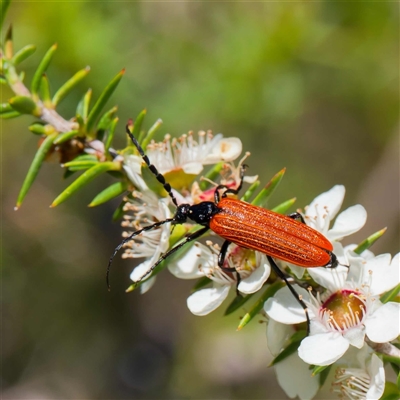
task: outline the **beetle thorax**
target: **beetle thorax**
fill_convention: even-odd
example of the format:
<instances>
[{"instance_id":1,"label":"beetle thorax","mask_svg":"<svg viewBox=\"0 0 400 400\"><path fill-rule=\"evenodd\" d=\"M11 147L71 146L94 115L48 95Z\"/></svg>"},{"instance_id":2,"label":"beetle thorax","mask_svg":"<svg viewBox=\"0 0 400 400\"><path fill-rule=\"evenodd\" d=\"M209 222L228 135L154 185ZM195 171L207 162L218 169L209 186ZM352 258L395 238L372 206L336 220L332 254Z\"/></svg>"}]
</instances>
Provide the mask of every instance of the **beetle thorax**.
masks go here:
<instances>
[{"instance_id":1,"label":"beetle thorax","mask_svg":"<svg viewBox=\"0 0 400 400\"><path fill-rule=\"evenodd\" d=\"M198 204L192 205L186 204L178 206L175 218L178 223L186 222L187 217L195 222L204 226L208 226L212 216L219 212L219 209L214 202L207 202L205 201ZM180 222L183 217L184 221Z\"/></svg>"}]
</instances>

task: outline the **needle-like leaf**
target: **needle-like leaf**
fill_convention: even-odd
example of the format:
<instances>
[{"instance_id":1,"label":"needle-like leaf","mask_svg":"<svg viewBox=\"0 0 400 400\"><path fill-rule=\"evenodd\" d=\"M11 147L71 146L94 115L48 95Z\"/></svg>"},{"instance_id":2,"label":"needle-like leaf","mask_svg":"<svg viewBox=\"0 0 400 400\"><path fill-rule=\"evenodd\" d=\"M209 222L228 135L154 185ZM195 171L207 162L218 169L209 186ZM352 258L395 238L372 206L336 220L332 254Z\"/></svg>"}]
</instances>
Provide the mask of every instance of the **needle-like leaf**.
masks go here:
<instances>
[{"instance_id":1,"label":"needle-like leaf","mask_svg":"<svg viewBox=\"0 0 400 400\"><path fill-rule=\"evenodd\" d=\"M53 202L50 207L55 207L63 202L76 192L87 184L96 177L107 171L119 170L121 166L117 163L111 162L104 162L96 165L92 167L86 171L80 176L59 195Z\"/></svg>"},{"instance_id":2,"label":"needle-like leaf","mask_svg":"<svg viewBox=\"0 0 400 400\"><path fill-rule=\"evenodd\" d=\"M103 91L98 99L94 105L88 116L86 125L86 129L89 133L93 129L94 125L107 101L108 101L114 91L118 85L126 70L124 69L118 73L110 82Z\"/></svg>"},{"instance_id":3,"label":"needle-like leaf","mask_svg":"<svg viewBox=\"0 0 400 400\"><path fill-rule=\"evenodd\" d=\"M46 156L48 152L51 148L54 140L57 135L57 132L53 132L53 133L46 137L40 146L38 150L28 171L27 175L25 179L18 197L17 202L15 209L18 209L21 205L27 193L35 179Z\"/></svg>"},{"instance_id":4,"label":"needle-like leaf","mask_svg":"<svg viewBox=\"0 0 400 400\"><path fill-rule=\"evenodd\" d=\"M39 90L40 83L42 75L45 73L56 50L57 48L57 44L53 44L46 53L35 72L35 73L32 80L31 87L31 91L33 95L37 95Z\"/></svg>"}]
</instances>

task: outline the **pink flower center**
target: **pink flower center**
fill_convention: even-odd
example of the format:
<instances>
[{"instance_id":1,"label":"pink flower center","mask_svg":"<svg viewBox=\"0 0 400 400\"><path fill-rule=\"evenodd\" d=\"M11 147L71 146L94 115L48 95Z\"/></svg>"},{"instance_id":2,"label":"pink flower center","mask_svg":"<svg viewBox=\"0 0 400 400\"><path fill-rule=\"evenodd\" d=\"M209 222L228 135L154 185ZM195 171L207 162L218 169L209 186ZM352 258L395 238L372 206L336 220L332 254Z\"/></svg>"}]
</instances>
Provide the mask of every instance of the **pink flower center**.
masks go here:
<instances>
[{"instance_id":1,"label":"pink flower center","mask_svg":"<svg viewBox=\"0 0 400 400\"><path fill-rule=\"evenodd\" d=\"M336 330L343 331L360 324L365 314L365 302L361 293L353 290L341 290L332 294L323 304L320 310L330 327Z\"/></svg>"}]
</instances>

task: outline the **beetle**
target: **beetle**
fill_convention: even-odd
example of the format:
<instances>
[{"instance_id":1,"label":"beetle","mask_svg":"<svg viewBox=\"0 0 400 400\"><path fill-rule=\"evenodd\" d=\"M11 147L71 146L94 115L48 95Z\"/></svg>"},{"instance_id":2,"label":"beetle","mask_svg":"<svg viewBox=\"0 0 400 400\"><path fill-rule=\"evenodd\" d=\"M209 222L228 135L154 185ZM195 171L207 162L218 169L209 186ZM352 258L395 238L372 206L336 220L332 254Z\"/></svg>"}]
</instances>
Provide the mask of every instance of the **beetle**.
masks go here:
<instances>
[{"instance_id":1,"label":"beetle","mask_svg":"<svg viewBox=\"0 0 400 400\"><path fill-rule=\"evenodd\" d=\"M109 272L114 257L123 245L139 234L153 229L167 223L182 224L190 219L203 227L187 236L184 240L162 255L154 265L136 282L140 282L150 274L160 263L186 244L200 237L210 229L224 239L218 258L218 267L227 272L237 272L234 268L223 267L229 245L233 243L239 246L264 253L267 257L272 268L280 278L284 280L289 289L305 311L309 327L309 318L306 305L275 262L273 258L289 262L303 268L318 267L336 268L338 264L337 256L332 252L333 246L326 237L314 229L306 225L302 215L296 212L286 216L245 202L228 196L228 194L237 195L242 187L246 165L242 166L240 183L235 190L224 185L217 185L214 194L214 201L204 201L197 204L178 204L170 185L151 162L140 145L127 126L126 131L142 158L156 178L163 186L176 207L175 215L171 218L160 221L136 231L122 241L115 249L109 261L106 278L109 290ZM241 275L237 274L239 284Z\"/></svg>"}]
</instances>

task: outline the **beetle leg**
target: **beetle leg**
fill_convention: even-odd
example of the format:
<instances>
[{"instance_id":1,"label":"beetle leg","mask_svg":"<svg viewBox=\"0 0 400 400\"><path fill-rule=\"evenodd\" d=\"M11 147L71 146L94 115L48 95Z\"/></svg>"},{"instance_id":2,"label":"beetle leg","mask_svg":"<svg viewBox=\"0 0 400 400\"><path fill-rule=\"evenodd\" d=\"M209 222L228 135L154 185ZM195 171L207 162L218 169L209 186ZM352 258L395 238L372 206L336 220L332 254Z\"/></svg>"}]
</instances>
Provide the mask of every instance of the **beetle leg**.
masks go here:
<instances>
[{"instance_id":1,"label":"beetle leg","mask_svg":"<svg viewBox=\"0 0 400 400\"><path fill-rule=\"evenodd\" d=\"M241 280L241 277L239 273L235 268L231 268L225 267L223 266L226 256L228 248L231 243L229 240L225 240L221 248L220 252L218 256L218 267L222 270L226 272L236 272L237 280L236 290L237 296L241 296L238 290L238 287Z\"/></svg>"},{"instance_id":2,"label":"beetle leg","mask_svg":"<svg viewBox=\"0 0 400 400\"><path fill-rule=\"evenodd\" d=\"M297 221L299 221L304 224L305 224L305 221L303 217L300 213L296 212L289 214L288 217L293 219Z\"/></svg>"},{"instance_id":3,"label":"beetle leg","mask_svg":"<svg viewBox=\"0 0 400 400\"><path fill-rule=\"evenodd\" d=\"M241 167L240 179L239 186L235 189L229 188L225 185L219 185L216 187L215 194L215 203L217 203L220 201L219 190L224 188L226 189L222 194L222 198L226 197L228 193L231 193L237 195L240 191L243 185L245 171L248 166L244 164Z\"/></svg>"},{"instance_id":4,"label":"beetle leg","mask_svg":"<svg viewBox=\"0 0 400 400\"><path fill-rule=\"evenodd\" d=\"M307 335L311 334L310 333L310 320L307 306L300 295L299 295L287 279L285 275L275 262L272 257L267 255L267 258L271 266L274 271L286 284L288 288L299 303L304 310L305 314L306 314L307 324Z\"/></svg>"}]
</instances>

